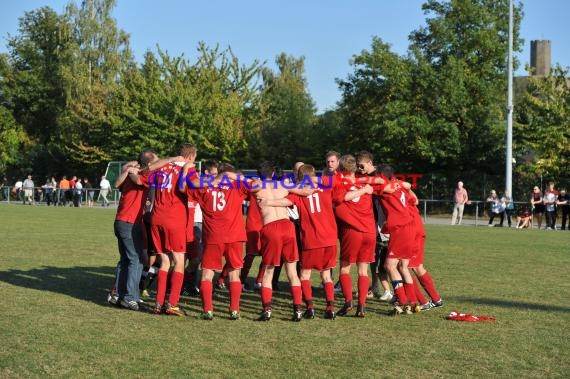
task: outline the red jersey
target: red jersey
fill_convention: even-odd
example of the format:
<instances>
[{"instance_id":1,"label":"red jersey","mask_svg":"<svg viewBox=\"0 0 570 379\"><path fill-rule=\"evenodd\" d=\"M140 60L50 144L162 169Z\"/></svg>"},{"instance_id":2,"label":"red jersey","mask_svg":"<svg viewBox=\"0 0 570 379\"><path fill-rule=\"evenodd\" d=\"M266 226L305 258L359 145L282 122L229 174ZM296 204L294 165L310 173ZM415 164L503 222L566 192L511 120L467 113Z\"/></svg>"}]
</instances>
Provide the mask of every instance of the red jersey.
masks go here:
<instances>
[{"instance_id":1,"label":"red jersey","mask_svg":"<svg viewBox=\"0 0 570 379\"><path fill-rule=\"evenodd\" d=\"M246 231L259 231L263 228L263 223L259 207L257 204L257 200L254 194L250 194L249 199L249 205L247 213L246 226Z\"/></svg>"},{"instance_id":2,"label":"red jersey","mask_svg":"<svg viewBox=\"0 0 570 379\"><path fill-rule=\"evenodd\" d=\"M156 170L149 173L145 173L140 176L140 179L145 186L155 188L155 193L154 202L151 215L151 223L157 225L163 224L173 220L179 220L186 225L187 213L187 195L178 190L179 181L182 174L182 166L176 164L168 163ZM189 177L196 175L195 170L191 169L188 174Z\"/></svg>"},{"instance_id":3,"label":"red jersey","mask_svg":"<svg viewBox=\"0 0 570 379\"><path fill-rule=\"evenodd\" d=\"M304 249L312 249L337 245L337 227L332 206L332 188L318 188L316 192L308 196L304 197L292 194L286 197L298 208L301 230L301 239Z\"/></svg>"},{"instance_id":4,"label":"red jersey","mask_svg":"<svg viewBox=\"0 0 570 379\"><path fill-rule=\"evenodd\" d=\"M363 188L364 185L350 183L350 187L344 186L339 186L334 189L333 194L333 201L336 206L334 212L341 227L348 227L364 233L376 234L376 228L372 206L372 196L368 193L348 201L343 200L347 192Z\"/></svg>"},{"instance_id":5,"label":"red jersey","mask_svg":"<svg viewBox=\"0 0 570 379\"><path fill-rule=\"evenodd\" d=\"M246 241L246 235L244 222L242 214L242 201L248 197L251 191L245 186L237 184L234 180L226 183L221 183L212 187L197 189L189 189L186 191L194 191L193 195L197 199L203 213L203 237L206 244L232 243L235 242Z\"/></svg>"},{"instance_id":6,"label":"red jersey","mask_svg":"<svg viewBox=\"0 0 570 379\"><path fill-rule=\"evenodd\" d=\"M128 177L120 186L121 195L115 220L121 221L134 224L142 222L142 215L149 189L144 186L135 184Z\"/></svg>"},{"instance_id":7,"label":"red jersey","mask_svg":"<svg viewBox=\"0 0 570 379\"><path fill-rule=\"evenodd\" d=\"M385 226L389 233L392 228L412 223L413 219L409 207L412 206L409 202L410 198L408 192L401 186L402 181L396 180L397 181L392 181L381 186L380 195L381 205L387 218ZM392 183L401 185L393 193L386 193L382 192L385 187Z\"/></svg>"}]
</instances>

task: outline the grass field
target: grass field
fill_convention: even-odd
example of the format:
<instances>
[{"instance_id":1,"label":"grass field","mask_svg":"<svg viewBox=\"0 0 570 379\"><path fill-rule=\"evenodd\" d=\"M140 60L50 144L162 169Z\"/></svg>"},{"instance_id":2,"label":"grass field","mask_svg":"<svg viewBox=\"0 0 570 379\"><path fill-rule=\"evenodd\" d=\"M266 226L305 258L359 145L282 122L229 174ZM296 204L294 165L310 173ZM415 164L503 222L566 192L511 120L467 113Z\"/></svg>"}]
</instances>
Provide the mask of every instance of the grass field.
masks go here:
<instances>
[{"instance_id":1,"label":"grass field","mask_svg":"<svg viewBox=\"0 0 570 379\"><path fill-rule=\"evenodd\" d=\"M304 320L300 323L289 322L290 300L286 291L276 293L274 319L267 323L254 322L260 307L259 294L244 294L242 301L242 320L235 322L227 318L228 293L216 293L217 318L212 322L198 320L199 298L183 298L182 302L192 317L177 318L120 310L106 305L106 296L118 255L112 225L115 211L107 209L27 207L20 205L0 205L0 293L3 299L0 314L0 377L334 377L568 377L570 373L570 233L506 228L427 226L426 263L445 301L445 306L425 313L395 318L386 317L388 306L372 299L365 319L348 318ZM497 317L495 323L460 323L443 319L451 310ZM322 291L315 288L316 310L323 311Z\"/></svg>"}]
</instances>

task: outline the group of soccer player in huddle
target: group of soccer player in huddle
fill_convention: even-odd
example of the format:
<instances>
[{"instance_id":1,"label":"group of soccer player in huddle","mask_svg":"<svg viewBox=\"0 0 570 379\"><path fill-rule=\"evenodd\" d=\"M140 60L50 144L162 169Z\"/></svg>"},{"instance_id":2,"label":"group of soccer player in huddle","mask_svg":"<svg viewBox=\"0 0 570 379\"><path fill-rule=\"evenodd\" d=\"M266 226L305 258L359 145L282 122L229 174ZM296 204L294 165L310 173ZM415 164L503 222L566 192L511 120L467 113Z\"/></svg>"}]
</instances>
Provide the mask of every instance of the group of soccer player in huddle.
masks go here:
<instances>
[{"instance_id":1,"label":"group of soccer player in huddle","mask_svg":"<svg viewBox=\"0 0 570 379\"><path fill-rule=\"evenodd\" d=\"M323 317L327 319L350 315L364 318L371 281L368 272L372 267L372 282L380 282L386 294L390 294L390 282L394 293L392 315L409 314L428 310L443 304L430 275L423 265L425 232L417 206L418 201L409 183L394 179L391 166L374 167L372 153L363 151L354 156L330 152L326 154L327 168L318 176L314 166L300 162L295 165L293 174L279 178L271 162L260 163L257 176L240 176L231 164L223 163L200 174L195 169L197 150L193 144L183 144L177 157L161 159L151 150L144 150L139 162L127 162L115 184L122 191L114 226L120 254L114 291L108 298L110 302L132 310L139 310L140 298L139 281L148 278L148 257L143 253L145 245L153 245L159 259L156 277L156 302L151 311L157 314L187 315L178 302L189 276L197 277L200 265L199 292L202 304L201 319L212 320L214 316L213 294L215 273L223 270L229 281L229 318L235 320L240 319L240 300L254 256L261 255L260 282L261 311L258 320L267 321L272 318L273 279L277 268L283 266L289 281L293 307L292 321L315 318L311 280L312 269L320 273L326 301ZM335 287L331 272L337 265L339 239L340 243L340 263L339 282L344 301L341 309L335 310ZM351 269L355 263L357 272L357 297L355 305ZM195 232L195 212L202 214L202 236ZM249 200L246 223L243 219L242 202ZM426 298L420 286L424 288L430 299Z\"/></svg>"}]
</instances>

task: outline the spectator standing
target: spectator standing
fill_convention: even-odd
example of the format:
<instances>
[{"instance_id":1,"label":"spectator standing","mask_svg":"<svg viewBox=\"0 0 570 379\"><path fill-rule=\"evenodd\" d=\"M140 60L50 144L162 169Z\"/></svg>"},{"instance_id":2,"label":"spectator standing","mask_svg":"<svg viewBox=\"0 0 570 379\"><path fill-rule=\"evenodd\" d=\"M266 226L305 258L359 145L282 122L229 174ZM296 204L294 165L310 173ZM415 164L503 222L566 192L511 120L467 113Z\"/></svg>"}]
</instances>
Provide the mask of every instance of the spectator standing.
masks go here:
<instances>
[{"instance_id":1,"label":"spectator standing","mask_svg":"<svg viewBox=\"0 0 570 379\"><path fill-rule=\"evenodd\" d=\"M95 191L93 189L92 185L89 181L87 177L86 176L83 180L83 187L86 193L87 202L88 208L92 208L93 207L94 199L94 195Z\"/></svg>"},{"instance_id":2,"label":"spectator standing","mask_svg":"<svg viewBox=\"0 0 570 379\"><path fill-rule=\"evenodd\" d=\"M561 207L562 211L562 217L561 230L566 230L566 225L567 221L570 211L570 196L567 192L565 188L564 188L562 189L561 189L558 197L557 204ZM568 228L570 231L570 222L569 224L569 228Z\"/></svg>"},{"instance_id":3,"label":"spectator standing","mask_svg":"<svg viewBox=\"0 0 570 379\"><path fill-rule=\"evenodd\" d=\"M489 196L486 201L490 205L489 214L489 221L488 226L490 227L494 226L493 223L494 218L498 215L500 216L500 223L498 226L502 227L504 222L505 208L505 203L497 195L496 190L491 190Z\"/></svg>"},{"instance_id":4,"label":"spectator standing","mask_svg":"<svg viewBox=\"0 0 570 379\"><path fill-rule=\"evenodd\" d=\"M22 186L24 193L24 197L23 204L29 203L27 204L32 205L34 204L34 183L32 179L32 176L33 175L29 174L22 184Z\"/></svg>"},{"instance_id":5,"label":"spectator standing","mask_svg":"<svg viewBox=\"0 0 570 379\"><path fill-rule=\"evenodd\" d=\"M556 205L558 192L554 189L554 182L549 182L549 186L544 195L543 202L545 206L546 222L546 230L555 230L556 216Z\"/></svg>"},{"instance_id":6,"label":"spectator standing","mask_svg":"<svg viewBox=\"0 0 570 379\"><path fill-rule=\"evenodd\" d=\"M53 199L54 187L51 179L48 178L45 183L42 187L44 195L44 199L46 203L47 207L51 205Z\"/></svg>"},{"instance_id":7,"label":"spectator standing","mask_svg":"<svg viewBox=\"0 0 570 379\"><path fill-rule=\"evenodd\" d=\"M464 187L463 181L459 181L455 190L454 197L454 205L451 223L451 225L461 225L464 209L465 204L470 204L467 191Z\"/></svg>"},{"instance_id":8,"label":"spectator standing","mask_svg":"<svg viewBox=\"0 0 570 379\"><path fill-rule=\"evenodd\" d=\"M67 175L63 175L59 183L59 205L61 205L66 206L69 199L70 183L67 179Z\"/></svg>"},{"instance_id":9,"label":"spectator standing","mask_svg":"<svg viewBox=\"0 0 570 379\"><path fill-rule=\"evenodd\" d=\"M102 176L101 179L99 186L100 188L100 192L99 197L102 198L103 203L102 206L110 206L109 200L107 198L108 193L111 188L110 182L107 180L105 176Z\"/></svg>"},{"instance_id":10,"label":"spectator standing","mask_svg":"<svg viewBox=\"0 0 570 379\"><path fill-rule=\"evenodd\" d=\"M19 201L23 200L22 199L22 191L23 181L21 180L17 180L14 186L14 191L16 195L16 199Z\"/></svg>"},{"instance_id":11,"label":"spectator standing","mask_svg":"<svg viewBox=\"0 0 570 379\"><path fill-rule=\"evenodd\" d=\"M7 176L4 176L2 181L0 184L0 189L2 190L3 200L7 201L8 200L9 200L10 193L9 190L9 182Z\"/></svg>"},{"instance_id":12,"label":"spectator standing","mask_svg":"<svg viewBox=\"0 0 570 379\"><path fill-rule=\"evenodd\" d=\"M543 202L542 193L538 186L534 186L532 195L530 201L533 213L536 218L537 222L538 229L541 228L543 216L545 211L545 206Z\"/></svg>"},{"instance_id":13,"label":"spectator standing","mask_svg":"<svg viewBox=\"0 0 570 379\"><path fill-rule=\"evenodd\" d=\"M73 201L74 207L81 207L83 188L83 186L81 182L81 179L77 179L74 187L73 194Z\"/></svg>"},{"instance_id":14,"label":"spectator standing","mask_svg":"<svg viewBox=\"0 0 570 379\"><path fill-rule=\"evenodd\" d=\"M512 216L514 212L514 203L509 191L505 190L503 195L502 200L505 204L505 213L507 217L507 220L509 228L512 226Z\"/></svg>"}]
</instances>

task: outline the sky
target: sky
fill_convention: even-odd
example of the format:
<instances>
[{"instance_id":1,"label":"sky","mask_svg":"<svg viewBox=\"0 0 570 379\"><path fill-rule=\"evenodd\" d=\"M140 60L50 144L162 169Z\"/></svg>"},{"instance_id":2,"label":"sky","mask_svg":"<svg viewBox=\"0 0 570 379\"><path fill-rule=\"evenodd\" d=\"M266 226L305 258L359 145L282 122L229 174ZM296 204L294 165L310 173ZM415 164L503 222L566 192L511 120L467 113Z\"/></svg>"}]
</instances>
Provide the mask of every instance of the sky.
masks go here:
<instances>
[{"instance_id":1,"label":"sky","mask_svg":"<svg viewBox=\"0 0 570 379\"><path fill-rule=\"evenodd\" d=\"M342 96L334 79L345 78L352 72L350 61L351 57L370 47L373 35L391 44L394 52L405 55L409 43L408 38L410 32L425 24L425 16L421 8L422 0L295 0L281 1L259 0L219 0L201 1L179 0L118 0L113 15L119 27L130 34L131 47L139 63L147 50L156 51L157 45L172 56L183 55L193 62L198 44L202 40L209 46L231 47L242 64L251 65L256 59L274 68L275 56L283 52L297 57L304 56L308 89L320 113L333 108ZM525 15L521 27L521 36L525 41L523 51L515 54L521 64L516 74L525 76L524 65L530 63L530 40L551 39L551 62L570 67L570 45L568 41L570 34L570 0L528 0L523 2ZM69 0L3 0L0 4L0 52L7 52L6 36L17 34L18 20L25 12L46 5L61 14Z\"/></svg>"}]
</instances>

